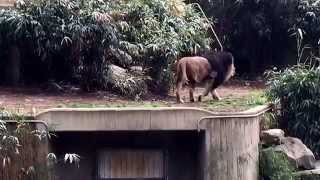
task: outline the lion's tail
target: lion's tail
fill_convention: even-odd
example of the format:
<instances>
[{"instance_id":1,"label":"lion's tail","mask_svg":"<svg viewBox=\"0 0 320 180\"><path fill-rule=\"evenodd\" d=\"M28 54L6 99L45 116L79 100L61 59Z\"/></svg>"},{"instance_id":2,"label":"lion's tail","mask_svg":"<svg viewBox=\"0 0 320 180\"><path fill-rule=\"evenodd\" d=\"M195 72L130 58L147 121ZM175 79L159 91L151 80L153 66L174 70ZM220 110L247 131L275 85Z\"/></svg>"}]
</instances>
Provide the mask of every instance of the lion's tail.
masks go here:
<instances>
[{"instance_id":1,"label":"lion's tail","mask_svg":"<svg viewBox=\"0 0 320 180\"><path fill-rule=\"evenodd\" d=\"M186 63L181 63L177 62L176 65L176 76L177 74L176 82L182 82L184 84L188 84L188 80L186 72L187 68L186 70Z\"/></svg>"}]
</instances>

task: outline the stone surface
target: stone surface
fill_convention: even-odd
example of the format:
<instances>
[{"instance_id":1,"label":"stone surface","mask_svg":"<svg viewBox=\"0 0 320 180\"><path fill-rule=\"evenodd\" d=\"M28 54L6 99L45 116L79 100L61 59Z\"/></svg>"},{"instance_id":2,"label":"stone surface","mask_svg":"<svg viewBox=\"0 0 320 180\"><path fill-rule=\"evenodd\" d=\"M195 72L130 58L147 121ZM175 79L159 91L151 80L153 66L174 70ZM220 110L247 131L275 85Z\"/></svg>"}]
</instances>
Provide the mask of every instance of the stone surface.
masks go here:
<instances>
[{"instance_id":1,"label":"stone surface","mask_svg":"<svg viewBox=\"0 0 320 180\"><path fill-rule=\"evenodd\" d=\"M112 76L115 76L115 78L125 78L127 76L126 69L123 68L112 64L110 65L109 66L109 70Z\"/></svg>"},{"instance_id":2,"label":"stone surface","mask_svg":"<svg viewBox=\"0 0 320 180\"><path fill-rule=\"evenodd\" d=\"M320 169L320 160L317 160L315 164L316 168L315 166L316 169Z\"/></svg>"},{"instance_id":3,"label":"stone surface","mask_svg":"<svg viewBox=\"0 0 320 180\"><path fill-rule=\"evenodd\" d=\"M309 170L315 168L316 161L314 155L310 149L304 145L300 139L291 137L285 137L281 139L281 145L279 145L275 147L275 151L279 151L284 152L287 156L289 160L296 168L300 168Z\"/></svg>"},{"instance_id":4,"label":"stone surface","mask_svg":"<svg viewBox=\"0 0 320 180\"><path fill-rule=\"evenodd\" d=\"M142 66L131 66L130 68L130 72L136 75L143 76L145 75L144 70Z\"/></svg>"},{"instance_id":5,"label":"stone surface","mask_svg":"<svg viewBox=\"0 0 320 180\"><path fill-rule=\"evenodd\" d=\"M143 67L141 66L131 66L130 69L131 71L135 71L142 72L143 71Z\"/></svg>"},{"instance_id":6,"label":"stone surface","mask_svg":"<svg viewBox=\"0 0 320 180\"><path fill-rule=\"evenodd\" d=\"M281 140L282 139L284 138L284 134L285 134L283 130L279 129L270 129L268 130L262 131L261 136L261 140L263 144L270 145L276 145L280 144Z\"/></svg>"},{"instance_id":7,"label":"stone surface","mask_svg":"<svg viewBox=\"0 0 320 180\"><path fill-rule=\"evenodd\" d=\"M297 180L316 180L320 179L320 169L318 169L318 166L320 162L318 160L317 162L316 169L312 170L308 170L300 171L296 172L295 175L297 178Z\"/></svg>"},{"instance_id":8,"label":"stone surface","mask_svg":"<svg viewBox=\"0 0 320 180\"><path fill-rule=\"evenodd\" d=\"M298 177L301 178L296 180L319 180L320 179L320 175L318 174L309 174L305 175L302 175Z\"/></svg>"}]
</instances>

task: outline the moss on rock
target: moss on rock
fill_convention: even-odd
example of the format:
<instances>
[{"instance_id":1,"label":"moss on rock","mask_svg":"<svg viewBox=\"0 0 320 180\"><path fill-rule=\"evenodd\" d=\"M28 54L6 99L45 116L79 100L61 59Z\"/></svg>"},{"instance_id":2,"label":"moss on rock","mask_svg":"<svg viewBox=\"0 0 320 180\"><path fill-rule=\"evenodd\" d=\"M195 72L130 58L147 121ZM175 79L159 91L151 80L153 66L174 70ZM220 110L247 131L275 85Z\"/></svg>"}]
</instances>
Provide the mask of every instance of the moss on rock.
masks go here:
<instances>
[{"instance_id":1,"label":"moss on rock","mask_svg":"<svg viewBox=\"0 0 320 180\"><path fill-rule=\"evenodd\" d=\"M281 152L275 152L273 148L266 148L268 149L261 150L260 153L260 162L259 166L260 172L260 179L263 180L295 180L295 177L293 173L295 169L294 168L290 163L285 154Z\"/></svg>"}]
</instances>

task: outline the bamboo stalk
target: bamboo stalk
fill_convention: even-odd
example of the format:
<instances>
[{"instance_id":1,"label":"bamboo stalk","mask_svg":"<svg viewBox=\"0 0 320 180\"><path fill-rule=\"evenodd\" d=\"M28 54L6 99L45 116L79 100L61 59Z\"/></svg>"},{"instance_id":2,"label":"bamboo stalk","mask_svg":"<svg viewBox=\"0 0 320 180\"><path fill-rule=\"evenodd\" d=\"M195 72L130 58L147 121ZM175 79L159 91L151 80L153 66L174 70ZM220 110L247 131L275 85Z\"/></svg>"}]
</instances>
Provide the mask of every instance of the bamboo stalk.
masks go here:
<instances>
[{"instance_id":1,"label":"bamboo stalk","mask_svg":"<svg viewBox=\"0 0 320 180\"><path fill-rule=\"evenodd\" d=\"M192 4L197 6L208 23L209 23L211 31L212 31L220 47L220 50L223 51L223 47L221 42L218 37L211 24L204 12L200 5L201 4L196 3L192 3Z\"/></svg>"}]
</instances>

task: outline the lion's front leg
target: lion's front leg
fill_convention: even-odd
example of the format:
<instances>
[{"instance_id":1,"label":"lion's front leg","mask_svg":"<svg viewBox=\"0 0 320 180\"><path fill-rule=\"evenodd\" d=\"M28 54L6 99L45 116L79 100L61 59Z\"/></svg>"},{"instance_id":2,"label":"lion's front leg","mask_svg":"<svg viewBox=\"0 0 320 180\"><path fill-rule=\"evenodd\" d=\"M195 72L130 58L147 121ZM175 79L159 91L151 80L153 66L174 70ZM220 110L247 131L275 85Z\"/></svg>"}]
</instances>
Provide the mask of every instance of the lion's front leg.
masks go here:
<instances>
[{"instance_id":1,"label":"lion's front leg","mask_svg":"<svg viewBox=\"0 0 320 180\"><path fill-rule=\"evenodd\" d=\"M215 88L214 90L211 91L212 98L218 100L218 101L222 99L217 92Z\"/></svg>"},{"instance_id":2,"label":"lion's front leg","mask_svg":"<svg viewBox=\"0 0 320 180\"><path fill-rule=\"evenodd\" d=\"M202 96L201 94L198 98L198 101L201 102L202 101L202 97L204 97L208 95L212 88L214 83L214 80L213 79L211 80L208 82L207 82L205 90L202 94Z\"/></svg>"}]
</instances>

